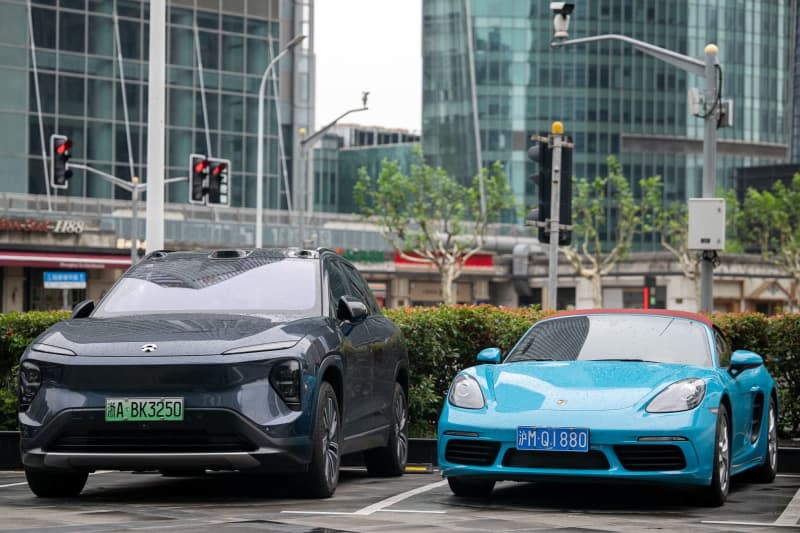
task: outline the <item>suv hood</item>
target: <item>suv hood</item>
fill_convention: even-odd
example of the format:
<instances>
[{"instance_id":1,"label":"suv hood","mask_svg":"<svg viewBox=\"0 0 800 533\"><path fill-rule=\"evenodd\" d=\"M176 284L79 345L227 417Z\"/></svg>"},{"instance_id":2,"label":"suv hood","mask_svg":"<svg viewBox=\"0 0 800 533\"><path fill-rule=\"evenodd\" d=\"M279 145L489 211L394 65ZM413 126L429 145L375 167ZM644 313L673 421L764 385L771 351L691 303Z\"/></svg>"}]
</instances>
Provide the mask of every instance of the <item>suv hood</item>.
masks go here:
<instances>
[{"instance_id":1,"label":"suv hood","mask_svg":"<svg viewBox=\"0 0 800 533\"><path fill-rule=\"evenodd\" d=\"M39 337L36 342L68 349L82 356L142 356L146 357L175 356L218 355L232 349L276 342L298 341L304 336L301 332L304 328L288 327L297 323L288 317L264 317L244 315L226 315L204 314L182 315L148 315L113 318L90 318L64 321L56 324ZM142 350L145 344L153 344L157 347L149 353Z\"/></svg>"}]
</instances>

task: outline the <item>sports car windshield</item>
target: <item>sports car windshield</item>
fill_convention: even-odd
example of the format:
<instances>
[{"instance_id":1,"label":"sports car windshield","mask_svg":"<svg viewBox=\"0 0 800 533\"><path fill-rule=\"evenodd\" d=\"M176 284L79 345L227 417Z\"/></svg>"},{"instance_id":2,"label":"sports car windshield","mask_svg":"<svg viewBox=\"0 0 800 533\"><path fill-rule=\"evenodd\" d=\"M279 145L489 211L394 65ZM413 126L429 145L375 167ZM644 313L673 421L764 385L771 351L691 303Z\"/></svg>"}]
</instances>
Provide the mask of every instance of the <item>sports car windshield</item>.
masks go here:
<instances>
[{"instance_id":1,"label":"sports car windshield","mask_svg":"<svg viewBox=\"0 0 800 533\"><path fill-rule=\"evenodd\" d=\"M100 318L137 314L180 313L231 313L235 314L313 316L320 315L318 263L314 261L288 258L250 258L242 260L212 260L202 257L188 257L177 260L141 263L126 273L100 303L92 316Z\"/></svg>"},{"instance_id":2,"label":"sports car windshield","mask_svg":"<svg viewBox=\"0 0 800 533\"><path fill-rule=\"evenodd\" d=\"M643 361L684 364L707 367L712 366L707 330L703 325L687 319L646 315L609 314L565 317L544 321L532 327L510 352L505 362L540 360L552 361L601 360Z\"/></svg>"}]
</instances>

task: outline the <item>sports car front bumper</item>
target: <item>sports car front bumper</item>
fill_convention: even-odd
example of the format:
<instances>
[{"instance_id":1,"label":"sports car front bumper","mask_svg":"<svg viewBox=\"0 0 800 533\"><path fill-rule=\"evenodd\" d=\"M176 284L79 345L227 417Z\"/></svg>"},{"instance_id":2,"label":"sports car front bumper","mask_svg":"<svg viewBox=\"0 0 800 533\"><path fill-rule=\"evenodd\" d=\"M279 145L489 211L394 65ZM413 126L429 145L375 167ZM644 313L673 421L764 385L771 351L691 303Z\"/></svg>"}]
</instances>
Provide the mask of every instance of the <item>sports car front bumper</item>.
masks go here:
<instances>
[{"instance_id":1,"label":"sports car front bumper","mask_svg":"<svg viewBox=\"0 0 800 533\"><path fill-rule=\"evenodd\" d=\"M706 485L710 482L713 459L716 422L716 410L701 406L691 411L679 413L652 414L632 409L601 411L553 411L541 410L504 413L456 408L448 404L443 410L439 423L438 458L444 477L472 476L498 480L530 481L545 477L566 477L658 482L682 484ZM516 449L517 426L589 428L589 452L527 451Z\"/></svg>"}]
</instances>

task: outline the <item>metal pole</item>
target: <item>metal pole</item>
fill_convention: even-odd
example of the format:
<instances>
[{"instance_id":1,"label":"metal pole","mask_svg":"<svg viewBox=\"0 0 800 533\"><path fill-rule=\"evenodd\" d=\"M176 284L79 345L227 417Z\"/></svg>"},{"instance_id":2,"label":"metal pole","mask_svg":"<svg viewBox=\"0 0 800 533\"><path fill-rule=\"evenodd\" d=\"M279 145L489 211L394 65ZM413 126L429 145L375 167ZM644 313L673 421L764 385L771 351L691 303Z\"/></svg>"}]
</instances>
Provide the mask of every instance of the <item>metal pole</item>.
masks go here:
<instances>
[{"instance_id":1,"label":"metal pole","mask_svg":"<svg viewBox=\"0 0 800 533\"><path fill-rule=\"evenodd\" d=\"M47 151L45 140L41 101L36 54L36 50L32 19L32 7L29 0L27 8L28 24L31 47L31 56L32 66L34 73L34 82L40 138L46 196L48 211L52 211L52 206Z\"/></svg>"},{"instance_id":2,"label":"metal pole","mask_svg":"<svg viewBox=\"0 0 800 533\"><path fill-rule=\"evenodd\" d=\"M114 22L115 40L117 51L117 57L120 75L121 91L123 107L123 115L125 123L125 127L128 155L129 168L131 179L135 174L131 137L130 130L130 125L126 92L126 87L124 71L124 64L121 49L121 40L119 30L118 19L116 11L114 11L113 22Z\"/></svg>"},{"instance_id":3,"label":"metal pole","mask_svg":"<svg viewBox=\"0 0 800 533\"><path fill-rule=\"evenodd\" d=\"M704 123L704 135L703 154L704 158L702 198L709 198L714 196L716 188L716 170L717 124L719 115L717 57L718 47L712 43L705 47L705 99L706 105ZM713 312L713 265L711 256L704 252L701 261L701 294L700 311Z\"/></svg>"},{"instance_id":4,"label":"metal pole","mask_svg":"<svg viewBox=\"0 0 800 533\"><path fill-rule=\"evenodd\" d=\"M205 131L205 138L207 147L206 152L207 157L213 158L209 126L204 79L204 75L199 36L199 31L197 26L195 23L194 30L194 34L195 48L198 67L198 74L201 92L201 100L204 123Z\"/></svg>"},{"instance_id":5,"label":"metal pole","mask_svg":"<svg viewBox=\"0 0 800 533\"><path fill-rule=\"evenodd\" d=\"M131 220L131 266L134 266L138 261L138 214L139 192L139 180L138 176L132 176L132 182L135 188L131 191L132 197L131 207L132 211Z\"/></svg>"},{"instance_id":6,"label":"metal pole","mask_svg":"<svg viewBox=\"0 0 800 533\"><path fill-rule=\"evenodd\" d=\"M470 5L471 0L464 0L464 11L466 22L467 37L468 67L470 81L472 114L474 137L474 143L476 152L477 168L476 172L479 180L480 212L482 217L486 217L486 209L485 186L482 171L482 152L480 136L480 130L476 81L475 68L474 47L472 21Z\"/></svg>"},{"instance_id":7,"label":"metal pole","mask_svg":"<svg viewBox=\"0 0 800 533\"><path fill-rule=\"evenodd\" d=\"M295 46L301 42L305 37L304 35L298 35L293 38L275 58L269 63L262 76L259 88L258 99L258 122L257 145L257 166L256 217L255 248L261 248L263 244L263 180L264 166L263 162L264 158L264 99L267 79L271 70L278 61Z\"/></svg>"},{"instance_id":8,"label":"metal pole","mask_svg":"<svg viewBox=\"0 0 800 533\"><path fill-rule=\"evenodd\" d=\"M165 133L165 83L166 57L166 0L152 0L150 4L150 20L148 110L148 147L146 217L146 247L148 253L164 248L164 181L165 161L164 157Z\"/></svg>"},{"instance_id":9,"label":"metal pole","mask_svg":"<svg viewBox=\"0 0 800 533\"><path fill-rule=\"evenodd\" d=\"M562 142L562 134L553 134L549 137L552 148L551 177L550 227L549 240L549 256L547 308L555 310L557 305L558 270L559 248L560 198L561 164Z\"/></svg>"}]
</instances>

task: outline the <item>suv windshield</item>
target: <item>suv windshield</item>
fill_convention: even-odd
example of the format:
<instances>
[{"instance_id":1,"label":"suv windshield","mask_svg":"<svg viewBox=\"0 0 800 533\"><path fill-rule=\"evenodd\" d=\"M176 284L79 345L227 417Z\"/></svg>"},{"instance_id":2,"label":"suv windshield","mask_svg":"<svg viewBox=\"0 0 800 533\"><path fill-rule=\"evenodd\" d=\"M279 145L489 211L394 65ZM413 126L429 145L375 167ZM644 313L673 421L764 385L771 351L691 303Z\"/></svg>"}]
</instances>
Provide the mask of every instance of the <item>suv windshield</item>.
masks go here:
<instances>
[{"instance_id":1,"label":"suv windshield","mask_svg":"<svg viewBox=\"0 0 800 533\"><path fill-rule=\"evenodd\" d=\"M616 314L618 315L594 315L566 317L543 321L530 329L510 352L505 362L540 360L570 361L579 360L623 360L686 364L707 367L712 366L707 329L699 323L679 318L657 316Z\"/></svg>"},{"instance_id":2,"label":"suv windshield","mask_svg":"<svg viewBox=\"0 0 800 533\"><path fill-rule=\"evenodd\" d=\"M205 255L187 254L181 256L143 262L128 271L102 300L92 316L100 318L136 314L177 313L231 313L235 314L316 316L320 315L318 261L272 256L256 256L233 259L212 259Z\"/></svg>"}]
</instances>

